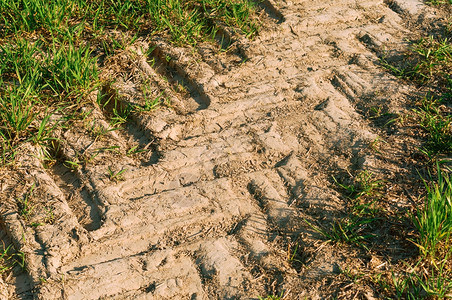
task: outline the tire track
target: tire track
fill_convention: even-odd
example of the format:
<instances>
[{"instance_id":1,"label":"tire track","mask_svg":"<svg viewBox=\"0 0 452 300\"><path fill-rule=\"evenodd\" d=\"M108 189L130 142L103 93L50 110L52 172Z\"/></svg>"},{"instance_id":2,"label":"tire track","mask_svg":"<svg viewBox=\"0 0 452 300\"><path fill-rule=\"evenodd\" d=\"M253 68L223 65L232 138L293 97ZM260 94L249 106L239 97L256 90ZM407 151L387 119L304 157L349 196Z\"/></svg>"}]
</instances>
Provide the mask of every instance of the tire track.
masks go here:
<instances>
[{"instance_id":1,"label":"tire track","mask_svg":"<svg viewBox=\"0 0 452 300\"><path fill-rule=\"evenodd\" d=\"M372 107L383 104L398 106L390 97L403 97L407 88L376 65L386 45L402 45L408 30L399 14L410 14L412 19L427 9L414 0L398 0L384 3L347 1L335 2L296 1L275 3L267 0L257 3L266 15L263 33L251 41L246 41L222 24L218 24L217 45L201 46L199 53L170 45L162 39L141 40L118 56L118 65L126 65L121 72L105 71L117 79L116 83L104 86L97 100L92 99L92 111L85 123L76 121L71 129L56 134L60 141L60 158L52 169L45 169L34 146L27 150L35 155L22 158L24 168L2 193L15 191L12 201L0 202L3 223L18 248L25 253L29 270L38 299L99 299L215 299L255 297L292 290L288 297L295 299L305 296L324 298L328 279L336 275L338 264L346 259L332 245L322 244L320 235L305 222L327 226L335 221L346 206L332 187L331 177L336 171L364 168L368 144L377 137L374 130L363 117ZM55 219L41 226L34 227L19 213L20 203L33 183L38 183L43 197L52 207ZM123 130L112 130L110 122L115 113L124 113L132 106L146 106L142 82L148 84L150 98L168 98L173 105L160 104L160 110L132 113ZM216 46L225 48L235 45L238 49L220 58L208 56ZM70 172L63 164L69 162L81 165ZM19 185L21 174L27 174L20 190ZM129 155L132 149L146 151ZM46 217L43 210L35 218ZM292 261L297 254L301 261Z\"/></svg>"}]
</instances>

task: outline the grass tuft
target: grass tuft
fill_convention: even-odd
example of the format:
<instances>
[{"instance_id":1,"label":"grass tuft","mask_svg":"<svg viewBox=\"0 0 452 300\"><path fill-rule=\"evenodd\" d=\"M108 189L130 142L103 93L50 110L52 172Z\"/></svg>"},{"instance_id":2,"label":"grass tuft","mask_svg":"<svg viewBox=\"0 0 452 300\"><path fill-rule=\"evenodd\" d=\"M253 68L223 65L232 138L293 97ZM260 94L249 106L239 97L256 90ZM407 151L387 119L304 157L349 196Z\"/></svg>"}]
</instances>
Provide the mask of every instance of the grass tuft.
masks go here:
<instances>
[{"instance_id":1,"label":"grass tuft","mask_svg":"<svg viewBox=\"0 0 452 300\"><path fill-rule=\"evenodd\" d=\"M452 228L452 183L449 174L442 172L438 166L438 175L437 181L425 182L426 192L427 192L425 205L417 210L416 214L413 218L413 222L419 233L419 238L417 244L423 257L428 258L433 262L447 258L452 250L451 240Z\"/></svg>"}]
</instances>

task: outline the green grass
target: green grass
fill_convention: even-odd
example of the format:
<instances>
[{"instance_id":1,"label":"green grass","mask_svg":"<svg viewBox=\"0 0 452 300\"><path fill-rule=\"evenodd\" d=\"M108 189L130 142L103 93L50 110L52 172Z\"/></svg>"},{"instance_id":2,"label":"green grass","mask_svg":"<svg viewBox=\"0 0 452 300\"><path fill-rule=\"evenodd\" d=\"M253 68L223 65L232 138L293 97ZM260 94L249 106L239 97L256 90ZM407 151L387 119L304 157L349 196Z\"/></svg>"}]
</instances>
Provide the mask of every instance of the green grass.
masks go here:
<instances>
[{"instance_id":1,"label":"green grass","mask_svg":"<svg viewBox=\"0 0 452 300\"><path fill-rule=\"evenodd\" d=\"M412 65L405 70L405 75L424 84L433 83L437 85L441 88L442 87L449 91L452 87L452 75L451 71L452 63L452 44L450 39L444 38L445 39L431 37L425 38L416 43L412 47L412 51L417 55L413 57Z\"/></svg>"},{"instance_id":2,"label":"green grass","mask_svg":"<svg viewBox=\"0 0 452 300\"><path fill-rule=\"evenodd\" d=\"M452 116L449 109L446 108L444 99L440 98L436 99L432 96L426 96L419 107L414 110L418 117L420 126L423 128L427 135L427 141L424 147L423 152L431 157L439 153L449 154L452 153Z\"/></svg>"},{"instance_id":3,"label":"green grass","mask_svg":"<svg viewBox=\"0 0 452 300\"><path fill-rule=\"evenodd\" d=\"M420 255L415 266L407 266L408 270L404 272L399 276L393 276L393 284L397 297L412 299L428 298L435 299L445 299L450 298L452 291L452 262L451 258L452 250L451 238L452 230L452 183L450 180L449 169L447 172L441 171L438 165L436 179L432 178L425 181L426 192L424 204L416 209L416 211L412 218L413 223L418 232L417 239L412 241L418 247Z\"/></svg>"},{"instance_id":4,"label":"green grass","mask_svg":"<svg viewBox=\"0 0 452 300\"><path fill-rule=\"evenodd\" d=\"M320 231L328 240L339 243L344 243L361 247L368 250L366 243L369 239L373 237L373 234L366 233L367 231L368 225L374 222L374 219L370 218L366 218L350 215L333 223L329 231Z\"/></svg>"},{"instance_id":5,"label":"green grass","mask_svg":"<svg viewBox=\"0 0 452 300\"><path fill-rule=\"evenodd\" d=\"M375 223L378 219L379 209L375 206L376 199L380 196L380 192L383 186L383 182L374 178L374 175L370 172L365 170L358 173L351 184L341 183L333 176L333 179L338 187L343 190L348 201L348 206L346 215L332 223L330 228L327 229L318 227L306 221L309 226L318 232L326 239L336 243L354 245L369 251L367 244L375 235L371 232Z\"/></svg>"},{"instance_id":6,"label":"green grass","mask_svg":"<svg viewBox=\"0 0 452 300\"><path fill-rule=\"evenodd\" d=\"M399 77L410 80L429 90L427 94L421 99L414 111L417 117L418 125L425 131L426 141L421 151L432 159L438 155L447 155L452 153L452 117L451 113L452 89L452 42L450 37L435 37L430 37L421 39L412 45L402 65L395 65L383 60L383 65ZM439 272L437 266L451 253L450 238L452 231L452 187L449 174L450 170L442 172L437 161L437 179L431 178L425 181L426 193L424 206L417 209L413 222L419 235L419 239L415 242L419 249L423 259L435 265L435 269L431 269L431 272ZM431 4L440 4L437 0ZM450 32L445 33L450 36Z\"/></svg>"},{"instance_id":7,"label":"green grass","mask_svg":"<svg viewBox=\"0 0 452 300\"><path fill-rule=\"evenodd\" d=\"M0 275L4 275L3 274L11 271L16 265L22 267L20 268L25 268L24 253L15 250L13 245L11 244L7 246L2 242L2 244L0 247Z\"/></svg>"},{"instance_id":8,"label":"green grass","mask_svg":"<svg viewBox=\"0 0 452 300\"><path fill-rule=\"evenodd\" d=\"M421 39L412 45L403 62L393 63L388 62L387 58L382 58L382 65L397 76L414 82L430 90L422 100L414 111L418 117L419 125L425 132L427 140L423 148L423 152L429 156L433 157L439 154L448 154L452 153L452 119L451 115L452 93L452 35L448 32L449 38L431 37Z\"/></svg>"},{"instance_id":9,"label":"green grass","mask_svg":"<svg viewBox=\"0 0 452 300\"><path fill-rule=\"evenodd\" d=\"M113 171L109 166L107 169L107 175L110 180L116 182L124 180L123 175L123 173L128 169L122 169L118 171Z\"/></svg>"},{"instance_id":10,"label":"green grass","mask_svg":"<svg viewBox=\"0 0 452 300\"><path fill-rule=\"evenodd\" d=\"M261 300L282 300L283 298L283 293L280 294L282 295L269 295L265 297L260 297L259 295L258 299Z\"/></svg>"},{"instance_id":11,"label":"green grass","mask_svg":"<svg viewBox=\"0 0 452 300\"><path fill-rule=\"evenodd\" d=\"M372 196L376 194L382 186L384 182L375 179L373 173L366 170L362 170L364 171L359 172L351 184L340 183L334 176L333 179L337 185L341 188L347 193L347 197L351 199L357 199L364 196Z\"/></svg>"},{"instance_id":12,"label":"green grass","mask_svg":"<svg viewBox=\"0 0 452 300\"><path fill-rule=\"evenodd\" d=\"M443 5L452 4L452 0L431 0L427 1L427 2L433 5Z\"/></svg>"},{"instance_id":13,"label":"green grass","mask_svg":"<svg viewBox=\"0 0 452 300\"><path fill-rule=\"evenodd\" d=\"M229 26L248 36L255 34L259 25L253 16L255 9L253 2L242 0L190 0L186 1L178 0L97 0L93 1L81 0L60 0L48 2L41 0L24 0L20 1L8 0L1 0L0 5L1 16L0 25L4 25L4 31L8 34L15 34L22 32L39 33L43 35L52 35L56 37L63 37L75 41L79 41L87 37L104 38L107 30L112 29L126 31L130 31L134 34L153 33L168 33L175 42L182 44L194 44L215 32L219 23Z\"/></svg>"},{"instance_id":14,"label":"green grass","mask_svg":"<svg viewBox=\"0 0 452 300\"><path fill-rule=\"evenodd\" d=\"M417 209L416 215L413 218L413 222L419 233L419 237L416 243L420 250L422 256L433 262L440 261L449 255L452 251L451 237L452 233L452 183L449 174L442 172L438 166L437 174L437 180L425 181L426 191L425 203L423 207Z\"/></svg>"},{"instance_id":15,"label":"green grass","mask_svg":"<svg viewBox=\"0 0 452 300\"><path fill-rule=\"evenodd\" d=\"M444 162L444 157L448 157L452 152L452 35L450 23L445 25L442 35L430 36L413 42L403 61L392 62L385 57L381 60L383 66L397 76L416 84L420 89L425 91L425 96L420 98L417 102L412 119L418 127L422 129L424 143L419 150L427 157L425 169L434 169L436 174L424 180L425 190L425 195L419 197L420 202L411 217L414 228L415 238L410 239L417 247L419 251L419 256L409 263L407 262L406 270L398 270L392 274L392 282L388 285L397 298L410 299L443 299L450 298L452 293L451 235L452 231L452 186L450 178L450 170L447 166L441 167ZM446 6L452 4L451 0L429 1L433 5L441 4ZM433 161L435 168L431 165Z\"/></svg>"},{"instance_id":16,"label":"green grass","mask_svg":"<svg viewBox=\"0 0 452 300\"><path fill-rule=\"evenodd\" d=\"M435 85L438 91L448 93L452 87L452 75L451 71L452 61L452 44L450 38L435 38L431 36L427 38L423 38L418 41L413 43L406 54L403 62L399 62L393 63L388 61L386 57L382 57L382 65L387 68L396 75L403 78L411 80L423 85Z\"/></svg>"},{"instance_id":17,"label":"green grass","mask_svg":"<svg viewBox=\"0 0 452 300\"><path fill-rule=\"evenodd\" d=\"M419 260L412 265L406 265L404 269L393 270L389 280L378 280L378 284L385 290L395 296L387 299L408 299L412 300L423 299L450 299L452 290L451 272L446 266L447 259L434 268L424 265L422 260Z\"/></svg>"},{"instance_id":18,"label":"green grass","mask_svg":"<svg viewBox=\"0 0 452 300\"><path fill-rule=\"evenodd\" d=\"M379 285L382 295L388 295L392 299L446 299L452 295L452 239L452 184L449 169L441 170L439 162L436 169L436 176L424 181L426 192L424 199L410 218L415 229L415 237L411 241L419 250L419 256L406 263L403 268L392 269L390 279L379 278L373 282ZM375 232L377 225L382 223L381 211L376 202L381 196L383 191L383 181L376 179L371 172L361 171L353 178L350 183L340 182L334 177L334 181L343 192L348 202L347 213L344 217L337 220L328 228L322 228L305 221L309 226L321 234L327 240L339 244L347 244L361 248L370 254L374 253L373 244L369 243L376 237ZM363 285L368 279L355 276L350 268L341 271L355 284L363 280Z\"/></svg>"}]
</instances>

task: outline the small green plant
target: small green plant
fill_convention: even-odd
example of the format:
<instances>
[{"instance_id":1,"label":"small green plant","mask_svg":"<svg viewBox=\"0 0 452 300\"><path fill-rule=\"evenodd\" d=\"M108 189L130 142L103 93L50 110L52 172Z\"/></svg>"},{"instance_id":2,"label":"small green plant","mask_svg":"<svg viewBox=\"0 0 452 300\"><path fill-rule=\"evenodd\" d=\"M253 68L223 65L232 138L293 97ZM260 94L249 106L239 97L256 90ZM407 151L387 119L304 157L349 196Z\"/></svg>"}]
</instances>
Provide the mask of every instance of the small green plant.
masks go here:
<instances>
[{"instance_id":1,"label":"small green plant","mask_svg":"<svg viewBox=\"0 0 452 300\"><path fill-rule=\"evenodd\" d=\"M388 143L379 136L378 136L369 144L369 148L373 150L376 153L381 155L380 147L381 143L383 143L387 144Z\"/></svg>"},{"instance_id":2,"label":"small green plant","mask_svg":"<svg viewBox=\"0 0 452 300\"><path fill-rule=\"evenodd\" d=\"M367 236L362 234L362 225L367 225L359 222L352 221L348 217L337 221L333 223L330 230L327 230L318 226L313 225L310 221L304 220L313 230L319 233L326 239L331 242L353 244L368 250L364 243Z\"/></svg>"},{"instance_id":3,"label":"small green plant","mask_svg":"<svg viewBox=\"0 0 452 300\"><path fill-rule=\"evenodd\" d=\"M452 289L451 270L447 266L449 263L447 259L442 261L442 263L433 268L424 264L422 259L420 259L413 265L406 265L407 270L391 271L391 281L388 283L379 283L384 285L386 290L392 290L392 291L398 299L450 299Z\"/></svg>"},{"instance_id":4,"label":"small green plant","mask_svg":"<svg viewBox=\"0 0 452 300\"><path fill-rule=\"evenodd\" d=\"M18 200L19 212L22 217L26 220L28 221L28 220L32 213L34 209L35 208L31 205L30 201L33 196L34 191L35 187L35 184L33 184L30 189L24 196L23 198Z\"/></svg>"},{"instance_id":5,"label":"small green plant","mask_svg":"<svg viewBox=\"0 0 452 300\"><path fill-rule=\"evenodd\" d=\"M23 270L25 267L25 256L23 252L17 251L15 249L13 245L11 244L7 246L6 246L4 242L2 242L2 246L0 249L0 275L4 274L4 273L9 271L17 265L21 267Z\"/></svg>"},{"instance_id":6,"label":"small green plant","mask_svg":"<svg viewBox=\"0 0 452 300\"><path fill-rule=\"evenodd\" d=\"M69 169L74 171L78 170L81 166L81 163L78 161L74 161L66 160L64 163L65 166Z\"/></svg>"},{"instance_id":7,"label":"small green plant","mask_svg":"<svg viewBox=\"0 0 452 300\"><path fill-rule=\"evenodd\" d=\"M419 286L416 281L416 277L413 273L399 274L392 272L391 275L392 283L396 297L399 299L409 299L411 300L420 299L422 290Z\"/></svg>"},{"instance_id":8,"label":"small green plant","mask_svg":"<svg viewBox=\"0 0 452 300\"><path fill-rule=\"evenodd\" d=\"M117 128L105 128L104 126L98 125L97 125L95 121L92 121L90 124L86 125L86 127L89 133L96 139L97 139L101 138L105 136L110 132L117 130Z\"/></svg>"},{"instance_id":9,"label":"small green plant","mask_svg":"<svg viewBox=\"0 0 452 300\"><path fill-rule=\"evenodd\" d=\"M119 154L120 152L120 146L119 146L116 145L107 147L99 148L93 151L96 153L108 152L115 153Z\"/></svg>"},{"instance_id":10,"label":"small green plant","mask_svg":"<svg viewBox=\"0 0 452 300\"><path fill-rule=\"evenodd\" d=\"M147 151L146 149L138 149L139 146L137 145L132 147L127 151L126 155L128 156L132 156L139 153Z\"/></svg>"},{"instance_id":11,"label":"small green plant","mask_svg":"<svg viewBox=\"0 0 452 300\"><path fill-rule=\"evenodd\" d=\"M427 134L427 144L420 150L429 157L433 157L437 154L447 154L452 153L452 120L449 102L452 98L452 45L451 40L444 38L437 38L431 37L421 39L412 45L402 66L389 63L384 57L381 64L396 75L403 78L412 80L435 91L434 94L428 94L423 98L419 107L415 112L418 117L419 126L424 129ZM440 1L434 1L437 5Z\"/></svg>"},{"instance_id":12,"label":"small green plant","mask_svg":"<svg viewBox=\"0 0 452 300\"><path fill-rule=\"evenodd\" d=\"M2 274L7 271L11 269L12 267L10 262L11 258L10 250L12 245L8 245L6 248L4 243L3 242L3 246L0 252L0 274Z\"/></svg>"},{"instance_id":13,"label":"small green plant","mask_svg":"<svg viewBox=\"0 0 452 300\"><path fill-rule=\"evenodd\" d=\"M128 118L129 116L129 112L122 112L118 110L114 109L113 110L113 116L110 121L110 125L113 127L117 127L123 124L127 123Z\"/></svg>"},{"instance_id":14,"label":"small green plant","mask_svg":"<svg viewBox=\"0 0 452 300\"><path fill-rule=\"evenodd\" d=\"M352 184L346 184L340 183L334 176L333 179L336 184L347 192L347 196L352 199L356 199L363 196L370 196L378 192L378 190L383 186L383 181L374 179L372 172L365 170L359 173Z\"/></svg>"},{"instance_id":15,"label":"small green plant","mask_svg":"<svg viewBox=\"0 0 452 300\"><path fill-rule=\"evenodd\" d=\"M415 112L419 117L421 126L428 134L428 138L427 142L422 150L430 157L434 156L435 154L442 153L447 154L452 152L452 116L444 110L445 106L441 103L443 99L436 99L432 96L425 96L421 105Z\"/></svg>"},{"instance_id":16,"label":"small green plant","mask_svg":"<svg viewBox=\"0 0 452 300\"><path fill-rule=\"evenodd\" d=\"M114 128L118 127L123 124L127 123L128 120L131 115L132 111L132 106L128 105L124 107L122 103L115 97L114 97L113 101L112 99L112 98L103 104L103 107L106 108L107 106L112 105L111 110L110 125L110 126ZM114 102L110 105L110 100Z\"/></svg>"},{"instance_id":17,"label":"small green plant","mask_svg":"<svg viewBox=\"0 0 452 300\"><path fill-rule=\"evenodd\" d=\"M351 215L339 220L334 223L329 231L320 231L326 238L334 242L343 243L354 245L361 247L367 250L369 250L365 243L370 238L374 237L374 235L370 233L366 233L366 228L367 230L369 224L373 223L376 219L368 218L363 218Z\"/></svg>"},{"instance_id":18,"label":"small green plant","mask_svg":"<svg viewBox=\"0 0 452 300\"><path fill-rule=\"evenodd\" d=\"M416 263L405 271L399 269L392 273L392 283L380 283L385 290L392 290L397 299L450 299L452 295L452 266L450 257L452 250L451 242L452 222L452 208L451 204L452 190L450 179L450 169L439 168L443 154L452 154L452 133L450 100L452 99L452 43L450 39L451 29L451 24L449 19L443 33L421 39L413 43L402 61L397 59L392 61L383 55L380 63L396 76L412 81L424 89L426 95L416 103L417 107L407 120L410 125L415 125L423 129L425 140L425 144L419 149L430 159L429 163L436 162L437 175L424 180L426 195L422 199L424 203L419 205L411 218L418 235L412 242L419 248L419 256ZM447 4L452 4L452 0L432 0L427 2L436 5L442 4L448 9Z\"/></svg>"},{"instance_id":19,"label":"small green plant","mask_svg":"<svg viewBox=\"0 0 452 300\"><path fill-rule=\"evenodd\" d=\"M55 220L54 208L52 207L45 207L46 215L43 221L45 223L49 224L53 224Z\"/></svg>"},{"instance_id":20,"label":"small green plant","mask_svg":"<svg viewBox=\"0 0 452 300\"><path fill-rule=\"evenodd\" d=\"M451 4L452 4L452 0L431 0L427 1L427 2L433 5Z\"/></svg>"},{"instance_id":21,"label":"small green plant","mask_svg":"<svg viewBox=\"0 0 452 300\"><path fill-rule=\"evenodd\" d=\"M15 264L19 265L23 270L24 270L26 266L25 261L25 253L24 253L20 251L16 251L14 254L14 260Z\"/></svg>"},{"instance_id":22,"label":"small green plant","mask_svg":"<svg viewBox=\"0 0 452 300\"><path fill-rule=\"evenodd\" d=\"M115 182L124 180L123 173L128 169L122 169L116 172L114 171L109 167L108 166L107 173L108 171L108 176L110 180L115 181Z\"/></svg>"},{"instance_id":23,"label":"small green plant","mask_svg":"<svg viewBox=\"0 0 452 300\"><path fill-rule=\"evenodd\" d=\"M297 270L301 269L305 264L303 261L303 255L304 255L300 247L300 243L295 243L294 245L290 243L288 248L287 255L287 259L291 266Z\"/></svg>"},{"instance_id":24,"label":"small green plant","mask_svg":"<svg viewBox=\"0 0 452 300\"><path fill-rule=\"evenodd\" d=\"M432 298L434 297L438 299L451 299L452 287L451 272L448 260L449 256L446 257L441 264L435 267L429 269L429 271L425 270L425 273L420 275L415 275L418 284L426 294Z\"/></svg>"},{"instance_id":25,"label":"small green plant","mask_svg":"<svg viewBox=\"0 0 452 300\"><path fill-rule=\"evenodd\" d=\"M279 295L269 295L264 297L258 296L259 300L280 300L284 299L284 292L280 292L282 293Z\"/></svg>"},{"instance_id":26,"label":"small green plant","mask_svg":"<svg viewBox=\"0 0 452 300\"><path fill-rule=\"evenodd\" d=\"M354 270L347 266L344 268L343 268L339 266L339 270L340 274L342 274L350 280L355 284L359 282L365 275L363 273L356 270Z\"/></svg>"},{"instance_id":27,"label":"small green plant","mask_svg":"<svg viewBox=\"0 0 452 300\"><path fill-rule=\"evenodd\" d=\"M331 228L328 230L318 227L305 220L308 225L327 239L327 240L338 243L344 243L357 246L369 251L369 249L366 244L369 240L375 236L372 232L371 228L378 219L378 215L380 211L375 204L377 200L367 200L371 196L379 196L378 193L383 185L382 181L374 179L372 173L367 171L361 171L352 184L346 184L340 183L333 177L337 185L347 192L347 197L350 201L346 216L337 220L331 224Z\"/></svg>"},{"instance_id":28,"label":"small green plant","mask_svg":"<svg viewBox=\"0 0 452 300\"><path fill-rule=\"evenodd\" d=\"M163 92L155 98L150 98L149 96L150 92L150 88L148 85L144 85L143 88L144 105L142 106L135 105L133 108L133 111L138 112L148 112L158 108L162 103L162 100Z\"/></svg>"}]
</instances>

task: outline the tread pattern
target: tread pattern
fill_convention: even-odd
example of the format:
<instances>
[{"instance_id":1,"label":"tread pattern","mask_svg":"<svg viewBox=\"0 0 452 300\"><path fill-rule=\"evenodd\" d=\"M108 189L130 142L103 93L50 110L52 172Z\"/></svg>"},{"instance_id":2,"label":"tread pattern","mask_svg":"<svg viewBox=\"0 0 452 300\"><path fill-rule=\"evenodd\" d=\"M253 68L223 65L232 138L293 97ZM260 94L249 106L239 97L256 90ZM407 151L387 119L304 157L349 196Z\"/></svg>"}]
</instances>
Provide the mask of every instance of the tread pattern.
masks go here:
<instances>
[{"instance_id":1,"label":"tread pattern","mask_svg":"<svg viewBox=\"0 0 452 300\"><path fill-rule=\"evenodd\" d=\"M253 41L244 41L227 33L227 44L236 44L243 63L236 66L236 54L218 58L208 57L209 49L200 47L199 55L182 48L174 48L159 39L141 43L125 51L122 58L136 76L103 89L104 100L118 99L119 105L140 104L139 84L144 77L149 84L154 97L164 94L173 105L150 113L136 114L123 131L111 131L108 122L113 108L95 104L88 120L56 135L62 141L58 148L61 163L46 169L38 158L42 156L33 145L24 146L20 170L11 173L12 180L2 182L1 220L7 234L26 256L29 273L37 299L239 299L292 289L291 299L305 296L322 297L321 280L334 273L339 256L325 257L326 251L312 251L318 236L303 220L327 224L334 220L343 205L329 182L331 170L345 170L363 157L367 146L377 136L361 113L376 103L389 102L394 95L403 97L406 87L374 64L386 45L402 45L408 31L399 14L415 16L429 10L417 0L384 2L366 1L279 1L259 1L267 17L262 33ZM13 204L23 199L33 184L46 207L51 209L53 217L49 222L45 209L33 217L44 224L33 228ZM299 238L302 247L310 256L305 269L297 268L287 260L287 246ZM107 169L117 172L124 170L121 181L109 178ZM67 161L80 163L81 167L71 171L64 166ZM138 155L127 155L134 145L145 151ZM104 130L103 136L93 135L93 129ZM149 58L143 53L154 47Z\"/></svg>"}]
</instances>

